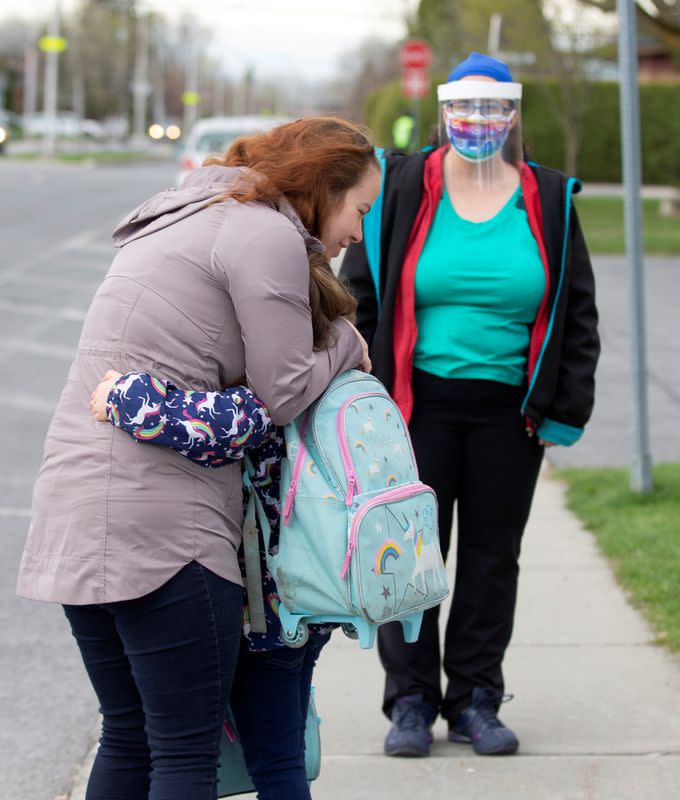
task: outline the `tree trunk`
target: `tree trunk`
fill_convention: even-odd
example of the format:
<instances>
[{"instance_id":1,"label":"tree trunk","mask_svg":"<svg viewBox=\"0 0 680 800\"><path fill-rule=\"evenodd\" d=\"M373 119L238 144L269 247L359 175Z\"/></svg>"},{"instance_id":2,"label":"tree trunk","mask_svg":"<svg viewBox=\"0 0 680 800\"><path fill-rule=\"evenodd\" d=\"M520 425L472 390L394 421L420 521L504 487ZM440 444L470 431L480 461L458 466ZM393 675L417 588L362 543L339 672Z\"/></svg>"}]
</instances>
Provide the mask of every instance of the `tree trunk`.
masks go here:
<instances>
[{"instance_id":1,"label":"tree trunk","mask_svg":"<svg viewBox=\"0 0 680 800\"><path fill-rule=\"evenodd\" d=\"M577 171L577 161L580 147L579 136L573 129L573 119L570 124L565 129L565 158L564 169L567 175L575 176Z\"/></svg>"}]
</instances>

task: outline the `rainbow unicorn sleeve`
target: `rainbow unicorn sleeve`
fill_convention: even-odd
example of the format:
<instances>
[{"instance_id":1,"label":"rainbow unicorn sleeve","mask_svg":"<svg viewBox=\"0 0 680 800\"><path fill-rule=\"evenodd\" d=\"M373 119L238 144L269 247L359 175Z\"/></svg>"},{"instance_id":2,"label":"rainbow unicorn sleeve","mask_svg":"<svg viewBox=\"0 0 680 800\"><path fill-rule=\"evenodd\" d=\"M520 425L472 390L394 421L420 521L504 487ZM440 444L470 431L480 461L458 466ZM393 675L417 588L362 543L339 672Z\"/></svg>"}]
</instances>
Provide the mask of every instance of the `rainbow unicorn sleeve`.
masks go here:
<instances>
[{"instance_id":1,"label":"rainbow unicorn sleeve","mask_svg":"<svg viewBox=\"0 0 680 800\"><path fill-rule=\"evenodd\" d=\"M182 390L147 373L128 373L118 380L109 396L107 411L110 423L124 430L133 440L172 448L185 457L206 468L216 468L241 459L248 450L260 446L270 433L271 421L267 409L246 386L234 386L222 392L201 392L193 390Z\"/></svg>"}]
</instances>

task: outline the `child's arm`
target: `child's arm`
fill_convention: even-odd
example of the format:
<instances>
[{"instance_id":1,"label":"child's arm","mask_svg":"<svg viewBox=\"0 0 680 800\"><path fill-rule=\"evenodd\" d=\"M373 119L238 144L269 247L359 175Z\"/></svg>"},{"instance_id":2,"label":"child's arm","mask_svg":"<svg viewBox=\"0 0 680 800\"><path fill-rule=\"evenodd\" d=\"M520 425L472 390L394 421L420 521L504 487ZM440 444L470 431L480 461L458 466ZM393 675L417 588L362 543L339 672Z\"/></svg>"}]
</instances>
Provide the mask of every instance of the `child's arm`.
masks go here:
<instances>
[{"instance_id":1,"label":"child's arm","mask_svg":"<svg viewBox=\"0 0 680 800\"><path fill-rule=\"evenodd\" d=\"M135 440L170 447L194 462L209 468L223 466L243 457L247 449L259 446L268 437L271 422L267 409L246 386L232 387L223 392L202 392L179 390L171 384L146 373L126 373L113 384L107 398L106 415L111 424L122 429Z\"/></svg>"}]
</instances>

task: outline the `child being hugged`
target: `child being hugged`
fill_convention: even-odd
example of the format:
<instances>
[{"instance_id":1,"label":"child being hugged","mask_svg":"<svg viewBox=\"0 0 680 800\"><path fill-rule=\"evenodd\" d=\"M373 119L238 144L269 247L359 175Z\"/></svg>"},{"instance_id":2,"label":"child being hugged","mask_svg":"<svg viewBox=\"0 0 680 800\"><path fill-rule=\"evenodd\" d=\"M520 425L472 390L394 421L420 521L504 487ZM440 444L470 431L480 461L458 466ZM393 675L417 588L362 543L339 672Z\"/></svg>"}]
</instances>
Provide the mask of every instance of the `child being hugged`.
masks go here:
<instances>
[{"instance_id":1,"label":"child being hugged","mask_svg":"<svg viewBox=\"0 0 680 800\"><path fill-rule=\"evenodd\" d=\"M92 394L90 406L95 418L121 429L137 442L172 448L180 455L207 469L219 468L243 459L247 453L250 463L250 482L260 501L270 525L270 549L278 547L281 508L279 498L280 466L285 447L282 429L272 424L267 408L246 385L232 386L220 392L204 392L179 389L170 382L144 372L119 373L110 370ZM281 724L296 721L300 731L300 748L296 755L304 766L304 730L314 667L323 646L328 642L333 625L309 625L310 637L304 648L291 650L283 641L278 613L279 598L275 582L267 567L264 539L258 523L259 558L264 602L265 632L251 631L247 594L244 589L243 638L230 702L239 732L250 777L265 773L275 781L271 768L275 761L275 738L266 733ZM241 548L239 558L245 586L245 565ZM278 651L276 660L266 657L273 650ZM244 514L248 498L244 487Z\"/></svg>"}]
</instances>

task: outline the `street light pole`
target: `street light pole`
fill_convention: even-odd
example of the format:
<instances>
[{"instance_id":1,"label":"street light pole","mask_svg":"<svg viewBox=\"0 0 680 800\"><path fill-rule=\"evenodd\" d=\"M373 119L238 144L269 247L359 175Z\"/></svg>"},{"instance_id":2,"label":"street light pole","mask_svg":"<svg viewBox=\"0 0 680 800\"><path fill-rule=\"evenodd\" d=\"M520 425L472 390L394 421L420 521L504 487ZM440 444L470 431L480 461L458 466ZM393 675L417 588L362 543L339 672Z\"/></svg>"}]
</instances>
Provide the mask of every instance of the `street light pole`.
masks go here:
<instances>
[{"instance_id":1,"label":"street light pole","mask_svg":"<svg viewBox=\"0 0 680 800\"><path fill-rule=\"evenodd\" d=\"M629 277L630 346L633 399L633 447L630 482L631 488L639 492L649 492L652 488L651 461L649 446L646 373L645 316L640 185L641 181L639 99L637 64L637 34L635 0L617 0L619 21L620 118L624 191L626 248Z\"/></svg>"}]
</instances>

